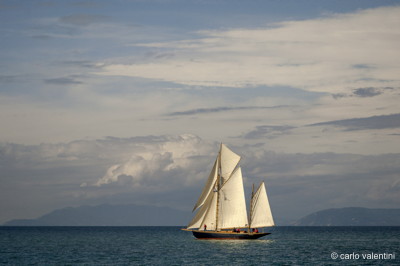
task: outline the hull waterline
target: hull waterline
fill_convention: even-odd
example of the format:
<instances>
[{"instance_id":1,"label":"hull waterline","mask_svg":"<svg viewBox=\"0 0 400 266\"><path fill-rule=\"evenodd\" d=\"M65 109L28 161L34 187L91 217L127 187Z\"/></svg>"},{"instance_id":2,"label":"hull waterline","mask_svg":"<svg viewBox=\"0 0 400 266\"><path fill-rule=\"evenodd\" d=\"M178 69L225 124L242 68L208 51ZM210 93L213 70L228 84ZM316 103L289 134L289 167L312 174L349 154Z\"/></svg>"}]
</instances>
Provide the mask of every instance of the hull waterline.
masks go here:
<instances>
[{"instance_id":1,"label":"hull waterline","mask_svg":"<svg viewBox=\"0 0 400 266\"><path fill-rule=\"evenodd\" d=\"M192 232L195 237L199 239L250 239L257 239L270 234L271 233L238 233L234 232L218 231L220 232L214 231L201 231L193 230Z\"/></svg>"}]
</instances>

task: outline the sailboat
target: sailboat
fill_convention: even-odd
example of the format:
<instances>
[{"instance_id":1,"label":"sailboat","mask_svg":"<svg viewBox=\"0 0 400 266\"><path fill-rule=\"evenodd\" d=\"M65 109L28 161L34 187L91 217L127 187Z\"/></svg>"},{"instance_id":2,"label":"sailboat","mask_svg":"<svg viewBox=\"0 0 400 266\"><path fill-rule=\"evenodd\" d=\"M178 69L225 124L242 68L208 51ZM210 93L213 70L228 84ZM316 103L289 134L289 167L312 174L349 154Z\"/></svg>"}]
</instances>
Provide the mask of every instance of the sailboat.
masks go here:
<instances>
[{"instance_id":1,"label":"sailboat","mask_svg":"<svg viewBox=\"0 0 400 266\"><path fill-rule=\"evenodd\" d=\"M219 152L205 186L198 200L193 209L196 213L186 228L181 230L191 231L196 238L203 239L257 239L269 234L268 232L259 232L258 228L274 226L274 222L269 203L264 182L260 184L256 191L254 191L254 184L251 199L249 217L246 208L246 204L241 166L239 166L240 156L232 151L225 145L221 143Z\"/></svg>"}]
</instances>

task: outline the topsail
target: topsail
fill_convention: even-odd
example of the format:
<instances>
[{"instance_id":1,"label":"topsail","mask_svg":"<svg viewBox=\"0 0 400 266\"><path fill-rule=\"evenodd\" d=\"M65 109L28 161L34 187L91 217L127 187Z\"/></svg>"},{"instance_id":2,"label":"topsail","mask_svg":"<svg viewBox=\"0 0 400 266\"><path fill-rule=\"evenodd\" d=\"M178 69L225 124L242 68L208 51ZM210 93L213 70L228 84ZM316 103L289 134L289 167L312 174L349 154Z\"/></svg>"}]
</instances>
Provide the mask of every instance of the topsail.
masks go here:
<instances>
[{"instance_id":1,"label":"topsail","mask_svg":"<svg viewBox=\"0 0 400 266\"><path fill-rule=\"evenodd\" d=\"M230 150L226 145L222 144L221 143L220 154L220 165L221 177L224 183L228 180L234 170L237 166L240 160L240 156Z\"/></svg>"}]
</instances>

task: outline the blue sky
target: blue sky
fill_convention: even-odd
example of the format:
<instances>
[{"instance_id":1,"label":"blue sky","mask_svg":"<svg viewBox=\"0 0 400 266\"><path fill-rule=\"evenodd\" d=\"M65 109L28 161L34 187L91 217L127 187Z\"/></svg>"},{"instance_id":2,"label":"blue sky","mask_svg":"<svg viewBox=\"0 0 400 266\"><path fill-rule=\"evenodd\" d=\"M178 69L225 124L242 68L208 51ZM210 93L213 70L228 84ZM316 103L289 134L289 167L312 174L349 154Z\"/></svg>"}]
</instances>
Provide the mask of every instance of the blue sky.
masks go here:
<instances>
[{"instance_id":1,"label":"blue sky","mask_svg":"<svg viewBox=\"0 0 400 266\"><path fill-rule=\"evenodd\" d=\"M2 126L0 140L2 197L0 222L8 219L34 217L59 207L104 203L136 203L175 207L189 211L195 199L191 194L201 190L220 140L244 155L243 166L246 186L261 179L266 180L277 215L283 219L295 218L323 208L353 206L390 208L398 206L399 172L400 99L399 70L399 29L400 7L397 1L158 1L0 1L0 122ZM336 198L333 191L342 191Z\"/></svg>"}]
</instances>

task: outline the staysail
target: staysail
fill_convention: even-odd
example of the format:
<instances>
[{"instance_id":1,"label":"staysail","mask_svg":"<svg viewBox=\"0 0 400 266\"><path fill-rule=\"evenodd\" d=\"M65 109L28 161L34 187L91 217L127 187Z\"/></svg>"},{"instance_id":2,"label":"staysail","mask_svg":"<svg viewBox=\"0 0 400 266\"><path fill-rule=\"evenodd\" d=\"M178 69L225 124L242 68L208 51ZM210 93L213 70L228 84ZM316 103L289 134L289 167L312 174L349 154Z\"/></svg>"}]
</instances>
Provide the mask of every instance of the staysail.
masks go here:
<instances>
[{"instance_id":1,"label":"staysail","mask_svg":"<svg viewBox=\"0 0 400 266\"><path fill-rule=\"evenodd\" d=\"M204 203L199 209L187 227L189 229L200 228L204 226L204 224L206 224L210 230L214 230L215 226L216 225L212 226L212 225L215 221L215 217L216 213L215 209L216 205L216 193L212 192L208 196ZM213 223L205 223L203 222L207 222L210 221Z\"/></svg>"},{"instance_id":2,"label":"staysail","mask_svg":"<svg viewBox=\"0 0 400 266\"><path fill-rule=\"evenodd\" d=\"M202 206L198 211L195 216L189 224L187 228L189 229L198 228L203 228L205 224L209 230L216 230L216 220L217 192L211 192L205 202Z\"/></svg>"},{"instance_id":3,"label":"staysail","mask_svg":"<svg viewBox=\"0 0 400 266\"><path fill-rule=\"evenodd\" d=\"M257 190L254 194L252 198L251 204L251 208L250 227L254 228L259 227L265 227L274 226L274 222L270 207L270 206L264 182L262 182Z\"/></svg>"}]
</instances>

